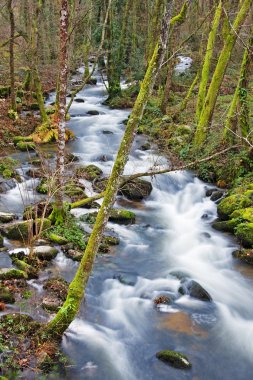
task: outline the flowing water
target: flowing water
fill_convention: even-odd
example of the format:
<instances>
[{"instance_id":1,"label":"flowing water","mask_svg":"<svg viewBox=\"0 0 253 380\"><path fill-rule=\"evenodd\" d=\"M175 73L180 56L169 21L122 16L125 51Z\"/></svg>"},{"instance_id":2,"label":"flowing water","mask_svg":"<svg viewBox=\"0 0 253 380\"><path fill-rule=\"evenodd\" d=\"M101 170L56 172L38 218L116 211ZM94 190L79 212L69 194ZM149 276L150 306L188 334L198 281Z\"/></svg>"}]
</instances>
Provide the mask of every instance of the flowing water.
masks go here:
<instances>
[{"instance_id":1,"label":"flowing water","mask_svg":"<svg viewBox=\"0 0 253 380\"><path fill-rule=\"evenodd\" d=\"M86 292L86 300L82 305L80 312L63 337L62 349L74 362L68 367L65 379L124 380L191 379L198 380L242 380L250 378L253 370L253 305L252 301L253 271L237 263L231 256L236 244L230 237L215 231L211 227L211 223L216 217L216 205L205 195L207 186L190 172L175 172L152 179L153 191L148 198L140 203L129 202L119 197L115 206L128 208L137 214L136 224L130 226L107 224L120 238L120 243L114 254L98 256ZM98 74L97 86L89 86L77 95L86 101L82 103L73 102L70 113L72 117L69 126L78 138L69 144L69 149L79 157L81 163L94 163L102 169L105 175L109 174L125 127L122 122L130 112L125 110L112 110L101 104L106 97L104 86ZM137 135L126 170L128 174L147 170L151 167L162 167L167 164L166 158L158 156L156 146L145 152L140 149L145 139ZM156 352L164 349L177 350L187 355L192 364L192 369L188 371L177 370L155 359ZM203 302L179 292L180 280L184 275L199 282L212 296L214 302ZM67 259L61 251L54 262L56 270L69 281L73 278L77 264ZM153 299L159 294L168 295L173 301L171 305L163 305L158 309L154 307ZM18 198L14 188L5 197L10 207L14 197ZM72 212L78 217L88 211L84 209L77 209ZM99 115L91 116L86 113L91 110L99 111ZM53 94L48 101L53 101Z\"/></svg>"}]
</instances>

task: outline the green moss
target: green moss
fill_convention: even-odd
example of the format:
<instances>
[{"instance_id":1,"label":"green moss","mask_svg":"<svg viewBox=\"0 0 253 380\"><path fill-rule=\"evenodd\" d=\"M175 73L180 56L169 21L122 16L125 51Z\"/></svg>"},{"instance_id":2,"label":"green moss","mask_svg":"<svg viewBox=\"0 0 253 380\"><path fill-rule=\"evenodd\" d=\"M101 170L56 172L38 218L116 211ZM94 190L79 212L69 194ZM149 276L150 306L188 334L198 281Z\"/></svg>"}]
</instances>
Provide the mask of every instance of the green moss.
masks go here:
<instances>
[{"instance_id":1,"label":"green moss","mask_svg":"<svg viewBox=\"0 0 253 380\"><path fill-rule=\"evenodd\" d=\"M236 219L231 219L233 220L223 221L217 221L213 222L212 227L218 231L229 232L233 233L234 230L237 225L241 223L240 220Z\"/></svg>"},{"instance_id":2,"label":"green moss","mask_svg":"<svg viewBox=\"0 0 253 380\"><path fill-rule=\"evenodd\" d=\"M33 140L33 138L29 136L15 136L13 139L14 146L15 145L17 145L17 143L22 142L32 142Z\"/></svg>"},{"instance_id":3,"label":"green moss","mask_svg":"<svg viewBox=\"0 0 253 380\"><path fill-rule=\"evenodd\" d=\"M127 210L120 210L112 209L110 213L109 220L109 221L121 223L134 223L136 218L136 217L135 213Z\"/></svg>"},{"instance_id":4,"label":"green moss","mask_svg":"<svg viewBox=\"0 0 253 380\"><path fill-rule=\"evenodd\" d=\"M36 188L36 191L41 194L47 194L49 190L49 185L48 187L47 179L42 179L40 183Z\"/></svg>"},{"instance_id":5,"label":"green moss","mask_svg":"<svg viewBox=\"0 0 253 380\"><path fill-rule=\"evenodd\" d=\"M68 243L70 241L64 237L57 235L53 233L51 233L48 235L48 239L53 242L60 245L64 245Z\"/></svg>"},{"instance_id":6,"label":"green moss","mask_svg":"<svg viewBox=\"0 0 253 380\"><path fill-rule=\"evenodd\" d=\"M156 356L158 359L176 368L181 369L190 369L192 366L187 357L179 352L174 351L170 350L164 350L157 353Z\"/></svg>"},{"instance_id":7,"label":"green moss","mask_svg":"<svg viewBox=\"0 0 253 380\"><path fill-rule=\"evenodd\" d=\"M10 86L0 86L0 98L6 98L10 96Z\"/></svg>"},{"instance_id":8,"label":"green moss","mask_svg":"<svg viewBox=\"0 0 253 380\"><path fill-rule=\"evenodd\" d=\"M28 151L35 150L36 146L35 143L31 142L23 141L21 141L16 144L16 145L19 150L24 151Z\"/></svg>"},{"instance_id":9,"label":"green moss","mask_svg":"<svg viewBox=\"0 0 253 380\"><path fill-rule=\"evenodd\" d=\"M251 206L250 208L240 209L235 211L231 214L231 218L237 218L241 220L241 221L245 221L253 223L253 209Z\"/></svg>"},{"instance_id":10,"label":"green moss","mask_svg":"<svg viewBox=\"0 0 253 380\"><path fill-rule=\"evenodd\" d=\"M27 275L23 270L13 269L4 270L6 269L0 269L0 280L20 279L27 279Z\"/></svg>"},{"instance_id":11,"label":"green moss","mask_svg":"<svg viewBox=\"0 0 253 380\"><path fill-rule=\"evenodd\" d=\"M102 174L103 173L102 170L95 165L92 164L87 166L77 168L76 173L77 176L85 177L88 180L92 181L95 179L99 178Z\"/></svg>"},{"instance_id":12,"label":"green moss","mask_svg":"<svg viewBox=\"0 0 253 380\"><path fill-rule=\"evenodd\" d=\"M236 233L235 233L240 242L247 248L251 248L253 245L253 223L242 223L238 225L236 229Z\"/></svg>"},{"instance_id":13,"label":"green moss","mask_svg":"<svg viewBox=\"0 0 253 380\"><path fill-rule=\"evenodd\" d=\"M9 288L1 286L0 287L0 302L5 302L3 303L11 304L15 302L15 298L13 292L14 291L10 291Z\"/></svg>"},{"instance_id":14,"label":"green moss","mask_svg":"<svg viewBox=\"0 0 253 380\"><path fill-rule=\"evenodd\" d=\"M222 219L228 219L231 214L236 210L251 206L252 202L248 196L238 194L234 194L232 195L227 197L222 200L219 204L217 209L219 217Z\"/></svg>"},{"instance_id":15,"label":"green moss","mask_svg":"<svg viewBox=\"0 0 253 380\"><path fill-rule=\"evenodd\" d=\"M22 239L27 240L29 235L32 234L33 226L33 224L31 220L28 221L18 222L8 225L7 224L5 228L6 230L6 235L8 239L17 240L18 240Z\"/></svg>"},{"instance_id":16,"label":"green moss","mask_svg":"<svg viewBox=\"0 0 253 380\"><path fill-rule=\"evenodd\" d=\"M119 245L120 241L120 239L116 237L110 236L105 236L103 239L103 241L107 244L112 246Z\"/></svg>"},{"instance_id":17,"label":"green moss","mask_svg":"<svg viewBox=\"0 0 253 380\"><path fill-rule=\"evenodd\" d=\"M16 173L14 170L17 166L18 165L18 161L8 157L6 157L0 159L0 174L4 176L2 177L9 179L7 178L15 177Z\"/></svg>"}]
</instances>

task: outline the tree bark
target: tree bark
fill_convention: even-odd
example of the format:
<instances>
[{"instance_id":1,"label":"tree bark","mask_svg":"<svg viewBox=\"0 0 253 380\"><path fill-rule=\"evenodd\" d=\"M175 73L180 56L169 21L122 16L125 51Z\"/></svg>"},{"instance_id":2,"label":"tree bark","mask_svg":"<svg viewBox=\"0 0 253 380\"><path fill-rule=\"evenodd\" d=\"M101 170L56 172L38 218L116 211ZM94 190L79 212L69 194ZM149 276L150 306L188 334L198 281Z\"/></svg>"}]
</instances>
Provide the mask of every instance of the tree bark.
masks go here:
<instances>
[{"instance_id":1,"label":"tree bark","mask_svg":"<svg viewBox=\"0 0 253 380\"><path fill-rule=\"evenodd\" d=\"M231 56L232 50L234 46L239 32L247 16L249 10L252 4L252 0L244 0L241 4L240 9L237 15L228 35L227 36L212 78L205 100L202 112L200 116L194 138L194 145L195 149L200 149L206 139L210 122L211 122L212 117L216 103L220 87L222 83L226 70L229 61Z\"/></svg>"},{"instance_id":2,"label":"tree bark","mask_svg":"<svg viewBox=\"0 0 253 380\"><path fill-rule=\"evenodd\" d=\"M125 165L128 159L129 153L139 124L142 118L143 112L146 105L147 101L163 62L167 47L169 32L169 26L174 2L173 0L168 3L166 12L162 21L162 25L159 40L156 44L152 58L149 63L140 91L131 114L128 121L125 133L122 140L108 183L102 205L100 209L91 235L88 242L85 252L75 276L69 287L67 299L64 304L55 317L47 326L45 331L48 335L60 337L75 317L80 307L84 294L84 290L87 284L92 268L94 260L100 244L104 229L108 220L111 209L114 203Z\"/></svg>"},{"instance_id":3,"label":"tree bark","mask_svg":"<svg viewBox=\"0 0 253 380\"><path fill-rule=\"evenodd\" d=\"M64 194L64 168L65 152L65 148L66 110L67 81L68 77L68 34L69 12L69 4L68 0L61 0L60 25L60 41L59 64L59 108L58 115L59 113L58 122L58 141L57 162L56 166L57 178L57 185L58 191L56 195L56 201L54 209L51 215L51 219L56 225L61 223L62 225L65 213L63 200Z\"/></svg>"},{"instance_id":4,"label":"tree bark","mask_svg":"<svg viewBox=\"0 0 253 380\"><path fill-rule=\"evenodd\" d=\"M9 50L9 54L10 74L10 86L11 106L12 111L16 111L16 104L15 83L15 78L14 57L14 48L15 28L15 22L13 8L12 4L12 0L8 0L7 6L8 6L9 17L10 21L10 33Z\"/></svg>"}]
</instances>

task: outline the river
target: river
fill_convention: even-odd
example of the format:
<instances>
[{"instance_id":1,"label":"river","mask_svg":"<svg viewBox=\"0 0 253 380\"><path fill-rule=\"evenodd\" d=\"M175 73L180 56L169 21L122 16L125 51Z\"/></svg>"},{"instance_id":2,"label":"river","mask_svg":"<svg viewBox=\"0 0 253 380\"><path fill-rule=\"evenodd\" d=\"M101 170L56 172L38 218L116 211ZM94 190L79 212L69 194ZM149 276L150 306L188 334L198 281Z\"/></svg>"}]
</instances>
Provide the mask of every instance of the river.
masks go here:
<instances>
[{"instance_id":1,"label":"river","mask_svg":"<svg viewBox=\"0 0 253 380\"><path fill-rule=\"evenodd\" d=\"M120 244L112 255L98 255L86 292L86 298L77 317L64 335L61 348L73 361L73 365L69 366L65 377L49 375L47 379L142 380L174 379L215 380L244 380L250 378L253 370L253 305L252 300L253 280L253 270L232 259L232 252L237 246L230 236L212 230L211 223L216 217L216 204L205 195L208 185L202 182L191 172L175 172L158 176L152 179L153 190L150 196L140 203L131 202L118 197L115 206L135 211L137 218L135 225L125 226L111 223L107 224L120 238ZM106 97L104 85L97 73L98 84L87 87L78 94L78 98L84 98L84 103L74 102L70 111L71 117L68 126L78 138L68 144L69 149L78 156L81 164L94 163L102 169L106 176L110 173L117 150L125 128L123 121L129 114L129 110L112 110L102 104ZM131 174L156 166L160 168L168 164L166 158L159 155L156 146L142 152L141 147L146 138L137 135L125 172ZM155 354L162 349L172 349L186 354L192 364L192 369L185 371L172 368L157 360ZM178 291L182 281L178 278L193 279L202 285L212 297L213 302L204 302L186 295L181 295ZM69 281L73 278L77 265L60 252L53 263L54 270ZM20 209L21 200L16 188L3 195L10 211ZM167 295L174 301L169 305L154 306L154 298L159 294ZM76 209L73 214L78 216L94 210ZM87 115L90 110L98 111L99 115ZM88 193L92 194L91 186L87 183ZM51 102L55 99L53 93L47 102Z\"/></svg>"}]
</instances>

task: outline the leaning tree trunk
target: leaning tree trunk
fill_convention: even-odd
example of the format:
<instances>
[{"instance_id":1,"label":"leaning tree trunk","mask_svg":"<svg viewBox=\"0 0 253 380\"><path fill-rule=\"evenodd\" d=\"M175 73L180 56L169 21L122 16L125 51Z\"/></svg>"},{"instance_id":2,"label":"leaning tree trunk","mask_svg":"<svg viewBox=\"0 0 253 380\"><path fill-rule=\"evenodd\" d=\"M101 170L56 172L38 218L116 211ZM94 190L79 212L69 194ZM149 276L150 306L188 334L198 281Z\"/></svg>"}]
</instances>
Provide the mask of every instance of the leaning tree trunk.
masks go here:
<instances>
[{"instance_id":1,"label":"leaning tree trunk","mask_svg":"<svg viewBox=\"0 0 253 380\"><path fill-rule=\"evenodd\" d=\"M252 0L244 0L241 4L240 9L235 19L227 36L212 78L205 100L202 113L201 113L195 134L194 139L194 145L195 149L199 149L205 141L207 136L209 125L211 121L218 95L220 87L222 83L227 66L231 56L232 50L234 46L239 32L247 16L249 10L252 4Z\"/></svg>"},{"instance_id":2,"label":"leaning tree trunk","mask_svg":"<svg viewBox=\"0 0 253 380\"><path fill-rule=\"evenodd\" d=\"M12 0L8 0L8 5L7 3L8 8L10 24L10 33L9 52L10 72L10 87L11 105L11 109L16 112L16 105L15 86L15 82L14 61L14 45L15 25L14 14L12 4Z\"/></svg>"},{"instance_id":3,"label":"leaning tree trunk","mask_svg":"<svg viewBox=\"0 0 253 380\"><path fill-rule=\"evenodd\" d=\"M206 52L203 65L201 76L197 100L196 113L196 122L198 123L201 113L203 109L206 93L207 84L209 79L211 62L213 54L215 43L217 32L219 25L222 12L222 0L220 0L219 5L217 6L213 21L209 35L207 45Z\"/></svg>"},{"instance_id":4,"label":"leaning tree trunk","mask_svg":"<svg viewBox=\"0 0 253 380\"><path fill-rule=\"evenodd\" d=\"M69 287L67 299L64 304L54 318L48 324L45 330L46 334L51 336L60 337L75 317L80 307L84 294L84 290L88 281L92 268L94 260L100 244L105 227L109 217L110 211L114 203L121 179L138 126L142 118L143 112L157 76L161 68L166 51L169 33L169 24L171 17L172 9L174 5L174 0L168 2L166 13L163 18L160 37L155 47L152 58L149 63L148 67L132 112L129 118L124 136L121 143L104 196L104 199L88 242L85 252L75 276Z\"/></svg>"},{"instance_id":5,"label":"leaning tree trunk","mask_svg":"<svg viewBox=\"0 0 253 380\"><path fill-rule=\"evenodd\" d=\"M58 128L58 143L57 162L56 166L57 176L57 189L55 206L50 218L56 225L61 223L62 225L65 213L63 200L64 198L64 168L65 148L66 110L67 81L68 75L68 31L69 13L69 9L68 0L61 0L60 30L60 41L59 64L59 95Z\"/></svg>"}]
</instances>

